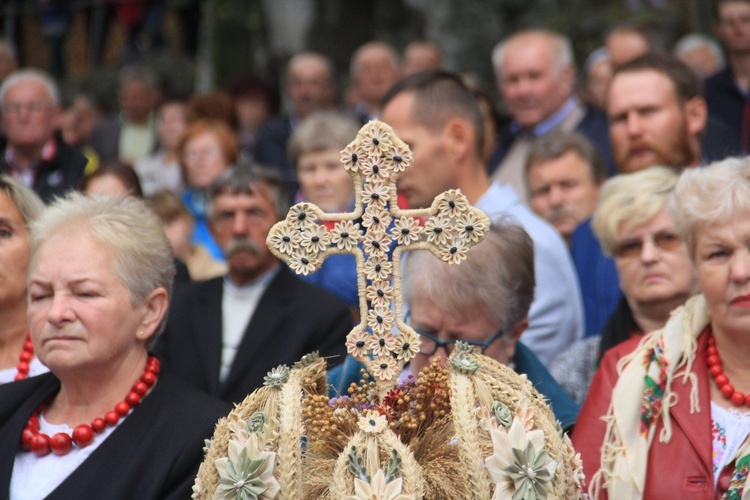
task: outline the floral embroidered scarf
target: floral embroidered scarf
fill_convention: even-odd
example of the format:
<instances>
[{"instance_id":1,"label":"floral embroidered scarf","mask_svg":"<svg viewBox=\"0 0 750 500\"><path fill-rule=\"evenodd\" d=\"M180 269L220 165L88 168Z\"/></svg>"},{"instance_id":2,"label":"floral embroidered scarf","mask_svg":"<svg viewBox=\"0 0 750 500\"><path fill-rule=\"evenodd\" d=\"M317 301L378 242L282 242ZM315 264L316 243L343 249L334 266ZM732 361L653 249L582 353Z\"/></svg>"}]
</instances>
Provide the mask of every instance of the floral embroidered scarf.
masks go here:
<instances>
[{"instance_id":1,"label":"floral embroidered scarf","mask_svg":"<svg viewBox=\"0 0 750 500\"><path fill-rule=\"evenodd\" d=\"M664 423L657 439L663 443L670 442L672 432L670 408L676 403L671 387L675 377L690 382L690 413L700 412L697 377L692 368L696 355L698 337L710 321L704 297L698 294L673 312L664 328L647 334L632 353L620 360L617 367L619 378L613 390L612 402L606 416L607 428L602 448L600 469L591 480L590 494L597 499L604 488L610 497L619 499L642 498L647 470L648 453L654 438L659 420ZM747 480L750 469L750 443L746 442L737 453L737 465L725 498L749 500L750 496Z\"/></svg>"}]
</instances>

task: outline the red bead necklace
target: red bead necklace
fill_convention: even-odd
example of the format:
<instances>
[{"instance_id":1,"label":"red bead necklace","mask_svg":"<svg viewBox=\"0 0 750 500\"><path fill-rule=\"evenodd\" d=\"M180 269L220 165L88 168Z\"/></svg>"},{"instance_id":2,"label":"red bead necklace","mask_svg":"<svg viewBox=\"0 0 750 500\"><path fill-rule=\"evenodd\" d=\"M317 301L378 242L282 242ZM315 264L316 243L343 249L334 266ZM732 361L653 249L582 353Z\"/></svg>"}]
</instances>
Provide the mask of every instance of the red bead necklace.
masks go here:
<instances>
[{"instance_id":1,"label":"red bead necklace","mask_svg":"<svg viewBox=\"0 0 750 500\"><path fill-rule=\"evenodd\" d=\"M719 355L712 332L709 331L707 354L707 363L710 373L724 398L729 400L735 406L740 406L745 405L750 406L750 395L746 396L741 392L735 390L728 378L724 373Z\"/></svg>"},{"instance_id":2,"label":"red bead necklace","mask_svg":"<svg viewBox=\"0 0 750 500\"><path fill-rule=\"evenodd\" d=\"M39 417L46 404L40 405L29 419L21 438L21 445L24 450L32 451L36 456L43 457L52 452L60 456L67 454L74 444L81 448L89 445L93 442L95 433L101 434L108 426L113 427L117 425L121 417L126 416L132 408L138 405L141 399L156 382L160 369L160 361L155 357L149 355L144 372L128 393L123 401L117 403L112 411L107 412L103 418L95 418L90 425L82 424L75 427L71 436L64 432L57 433L51 437L46 434L39 432L40 426Z\"/></svg>"},{"instance_id":3,"label":"red bead necklace","mask_svg":"<svg viewBox=\"0 0 750 500\"><path fill-rule=\"evenodd\" d=\"M30 363L34 357L34 348L29 334L27 334L23 347L23 349L19 357L19 361L17 365L17 373L14 378L15 381L26 379L30 370Z\"/></svg>"}]
</instances>

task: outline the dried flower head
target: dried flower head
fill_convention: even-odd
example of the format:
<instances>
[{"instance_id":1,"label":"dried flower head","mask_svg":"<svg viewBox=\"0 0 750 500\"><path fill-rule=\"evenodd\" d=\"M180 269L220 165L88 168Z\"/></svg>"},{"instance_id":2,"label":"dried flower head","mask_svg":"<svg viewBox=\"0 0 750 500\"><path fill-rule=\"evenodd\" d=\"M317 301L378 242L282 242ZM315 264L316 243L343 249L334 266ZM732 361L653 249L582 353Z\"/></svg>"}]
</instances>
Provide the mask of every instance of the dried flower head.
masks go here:
<instances>
[{"instance_id":1,"label":"dried flower head","mask_svg":"<svg viewBox=\"0 0 750 500\"><path fill-rule=\"evenodd\" d=\"M405 217L394 221L394 226L391 230L391 235L401 245L407 245L419 241L419 237L423 230L415 219L411 217Z\"/></svg>"},{"instance_id":2,"label":"dried flower head","mask_svg":"<svg viewBox=\"0 0 750 500\"><path fill-rule=\"evenodd\" d=\"M387 428L387 420L385 416L378 413L377 411L369 410L370 411L365 411L358 421L359 428L364 432L368 434L378 434Z\"/></svg>"},{"instance_id":3,"label":"dried flower head","mask_svg":"<svg viewBox=\"0 0 750 500\"><path fill-rule=\"evenodd\" d=\"M355 329L347 335L346 345L347 349L347 352L356 358L360 358L366 355L369 349L368 342L371 335L367 334L365 330L361 329Z\"/></svg>"},{"instance_id":4,"label":"dried flower head","mask_svg":"<svg viewBox=\"0 0 750 500\"><path fill-rule=\"evenodd\" d=\"M388 261L386 257L382 256L373 256L364 262L364 270L366 278L371 281L382 281L386 280L391 276L393 267L392 262Z\"/></svg>"},{"instance_id":5,"label":"dried flower head","mask_svg":"<svg viewBox=\"0 0 750 500\"><path fill-rule=\"evenodd\" d=\"M330 244L330 236L324 225L315 224L300 234L300 241L301 245L309 254L314 255L326 250Z\"/></svg>"},{"instance_id":6,"label":"dried flower head","mask_svg":"<svg viewBox=\"0 0 750 500\"><path fill-rule=\"evenodd\" d=\"M301 239L297 230L287 225L282 225L279 230L272 232L270 236L270 245L284 254L290 255L299 248Z\"/></svg>"},{"instance_id":7,"label":"dried flower head","mask_svg":"<svg viewBox=\"0 0 750 500\"><path fill-rule=\"evenodd\" d=\"M452 229L452 224L447 218L440 216L434 216L436 217L431 217L426 221L424 230L427 235L427 241L438 245L445 245L448 241L449 236Z\"/></svg>"},{"instance_id":8,"label":"dried flower head","mask_svg":"<svg viewBox=\"0 0 750 500\"><path fill-rule=\"evenodd\" d=\"M460 213L465 212L468 208L468 202L465 196L458 190L450 190L438 196L437 200L439 200L437 207L441 214L450 218L454 218L458 217Z\"/></svg>"},{"instance_id":9,"label":"dried flower head","mask_svg":"<svg viewBox=\"0 0 750 500\"><path fill-rule=\"evenodd\" d=\"M281 387L288 379L290 371L288 367L282 364L272 369L264 378L264 385L267 387Z\"/></svg>"},{"instance_id":10,"label":"dried flower head","mask_svg":"<svg viewBox=\"0 0 750 500\"><path fill-rule=\"evenodd\" d=\"M359 225L351 221L345 220L335 224L334 228L331 232L331 242L336 245L340 249L350 251L357 246L359 240L362 234Z\"/></svg>"},{"instance_id":11,"label":"dried flower head","mask_svg":"<svg viewBox=\"0 0 750 500\"><path fill-rule=\"evenodd\" d=\"M390 200L390 192L388 186L382 182L371 182L365 184L361 194L362 198L362 202L369 206L376 207L380 209L384 209L386 205Z\"/></svg>"},{"instance_id":12,"label":"dried flower head","mask_svg":"<svg viewBox=\"0 0 750 500\"><path fill-rule=\"evenodd\" d=\"M341 156L341 163L345 169L349 172L357 172L359 168L359 163L362 156L361 152L357 148L356 141L352 141L345 149L340 152Z\"/></svg>"},{"instance_id":13,"label":"dried flower head","mask_svg":"<svg viewBox=\"0 0 750 500\"><path fill-rule=\"evenodd\" d=\"M381 280L375 281L368 285L366 291L366 298L370 303L372 307L388 307L394 296L393 293L393 289L388 281Z\"/></svg>"}]
</instances>

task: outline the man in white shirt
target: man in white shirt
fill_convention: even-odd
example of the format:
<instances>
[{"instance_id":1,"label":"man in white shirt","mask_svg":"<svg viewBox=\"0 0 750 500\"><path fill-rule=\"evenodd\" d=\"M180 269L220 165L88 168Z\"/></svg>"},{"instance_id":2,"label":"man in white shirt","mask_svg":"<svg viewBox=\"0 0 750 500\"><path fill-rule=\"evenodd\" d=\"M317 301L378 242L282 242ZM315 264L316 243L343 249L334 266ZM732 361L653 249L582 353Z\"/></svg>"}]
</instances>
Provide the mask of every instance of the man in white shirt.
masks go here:
<instances>
[{"instance_id":1,"label":"man in white shirt","mask_svg":"<svg viewBox=\"0 0 750 500\"><path fill-rule=\"evenodd\" d=\"M331 356L330 365L341 362L345 353L345 338L353 326L347 304L327 292L298 278L272 254L266 245L266 238L272 226L286 213L281 180L273 173L250 167L228 169L210 188L211 200L207 211L211 232L225 255L228 271L226 276L195 284L175 294L165 332L155 348L165 367L200 389L231 403L239 403L248 394L262 385L266 374L280 364L292 364L308 353L318 350L321 356Z\"/></svg>"},{"instance_id":2,"label":"man in white shirt","mask_svg":"<svg viewBox=\"0 0 750 500\"><path fill-rule=\"evenodd\" d=\"M529 316L529 327L522 336L522 340L544 364L549 364L555 355L583 336L583 313L577 281L566 246L559 234L549 225L527 209L510 186L491 182L482 161L483 123L481 112L473 95L456 76L445 72L436 71L416 74L402 80L389 91L383 102L382 120L392 126L397 135L409 145L413 154L413 164L400 179L398 186L411 208L422 208L430 206L434 197L448 189L460 189L471 204L485 211L493 221L509 218L520 224L533 239L537 285Z\"/></svg>"}]
</instances>

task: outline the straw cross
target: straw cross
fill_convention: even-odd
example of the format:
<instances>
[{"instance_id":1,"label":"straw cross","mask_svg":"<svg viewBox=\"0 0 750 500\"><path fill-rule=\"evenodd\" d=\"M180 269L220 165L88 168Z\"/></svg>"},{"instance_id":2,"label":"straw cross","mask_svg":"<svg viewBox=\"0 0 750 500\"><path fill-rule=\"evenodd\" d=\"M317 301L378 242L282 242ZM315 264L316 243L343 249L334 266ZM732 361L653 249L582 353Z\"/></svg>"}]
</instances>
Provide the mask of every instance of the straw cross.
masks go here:
<instances>
[{"instance_id":1,"label":"straw cross","mask_svg":"<svg viewBox=\"0 0 750 500\"><path fill-rule=\"evenodd\" d=\"M397 377L405 364L417 354L420 340L415 331L403 322L400 261L403 252L417 249L428 250L446 262L457 263L466 258L468 249L482 239L491 222L482 211L470 206L460 190L451 190L439 195L428 209L402 210L397 205L396 180L410 167L412 156L408 146L399 139L388 124L375 120L362 127L355 140L343 150L341 162L355 182L355 210L347 213L328 214L309 202L292 206L285 220L278 223L270 230L267 242L274 255L288 263L295 272L306 275L318 269L328 255L349 253L356 256L359 302L361 321L347 336L347 351L364 364L373 377L381 394L396 386ZM323 221L337 221L330 231L323 225Z\"/></svg>"}]
</instances>

